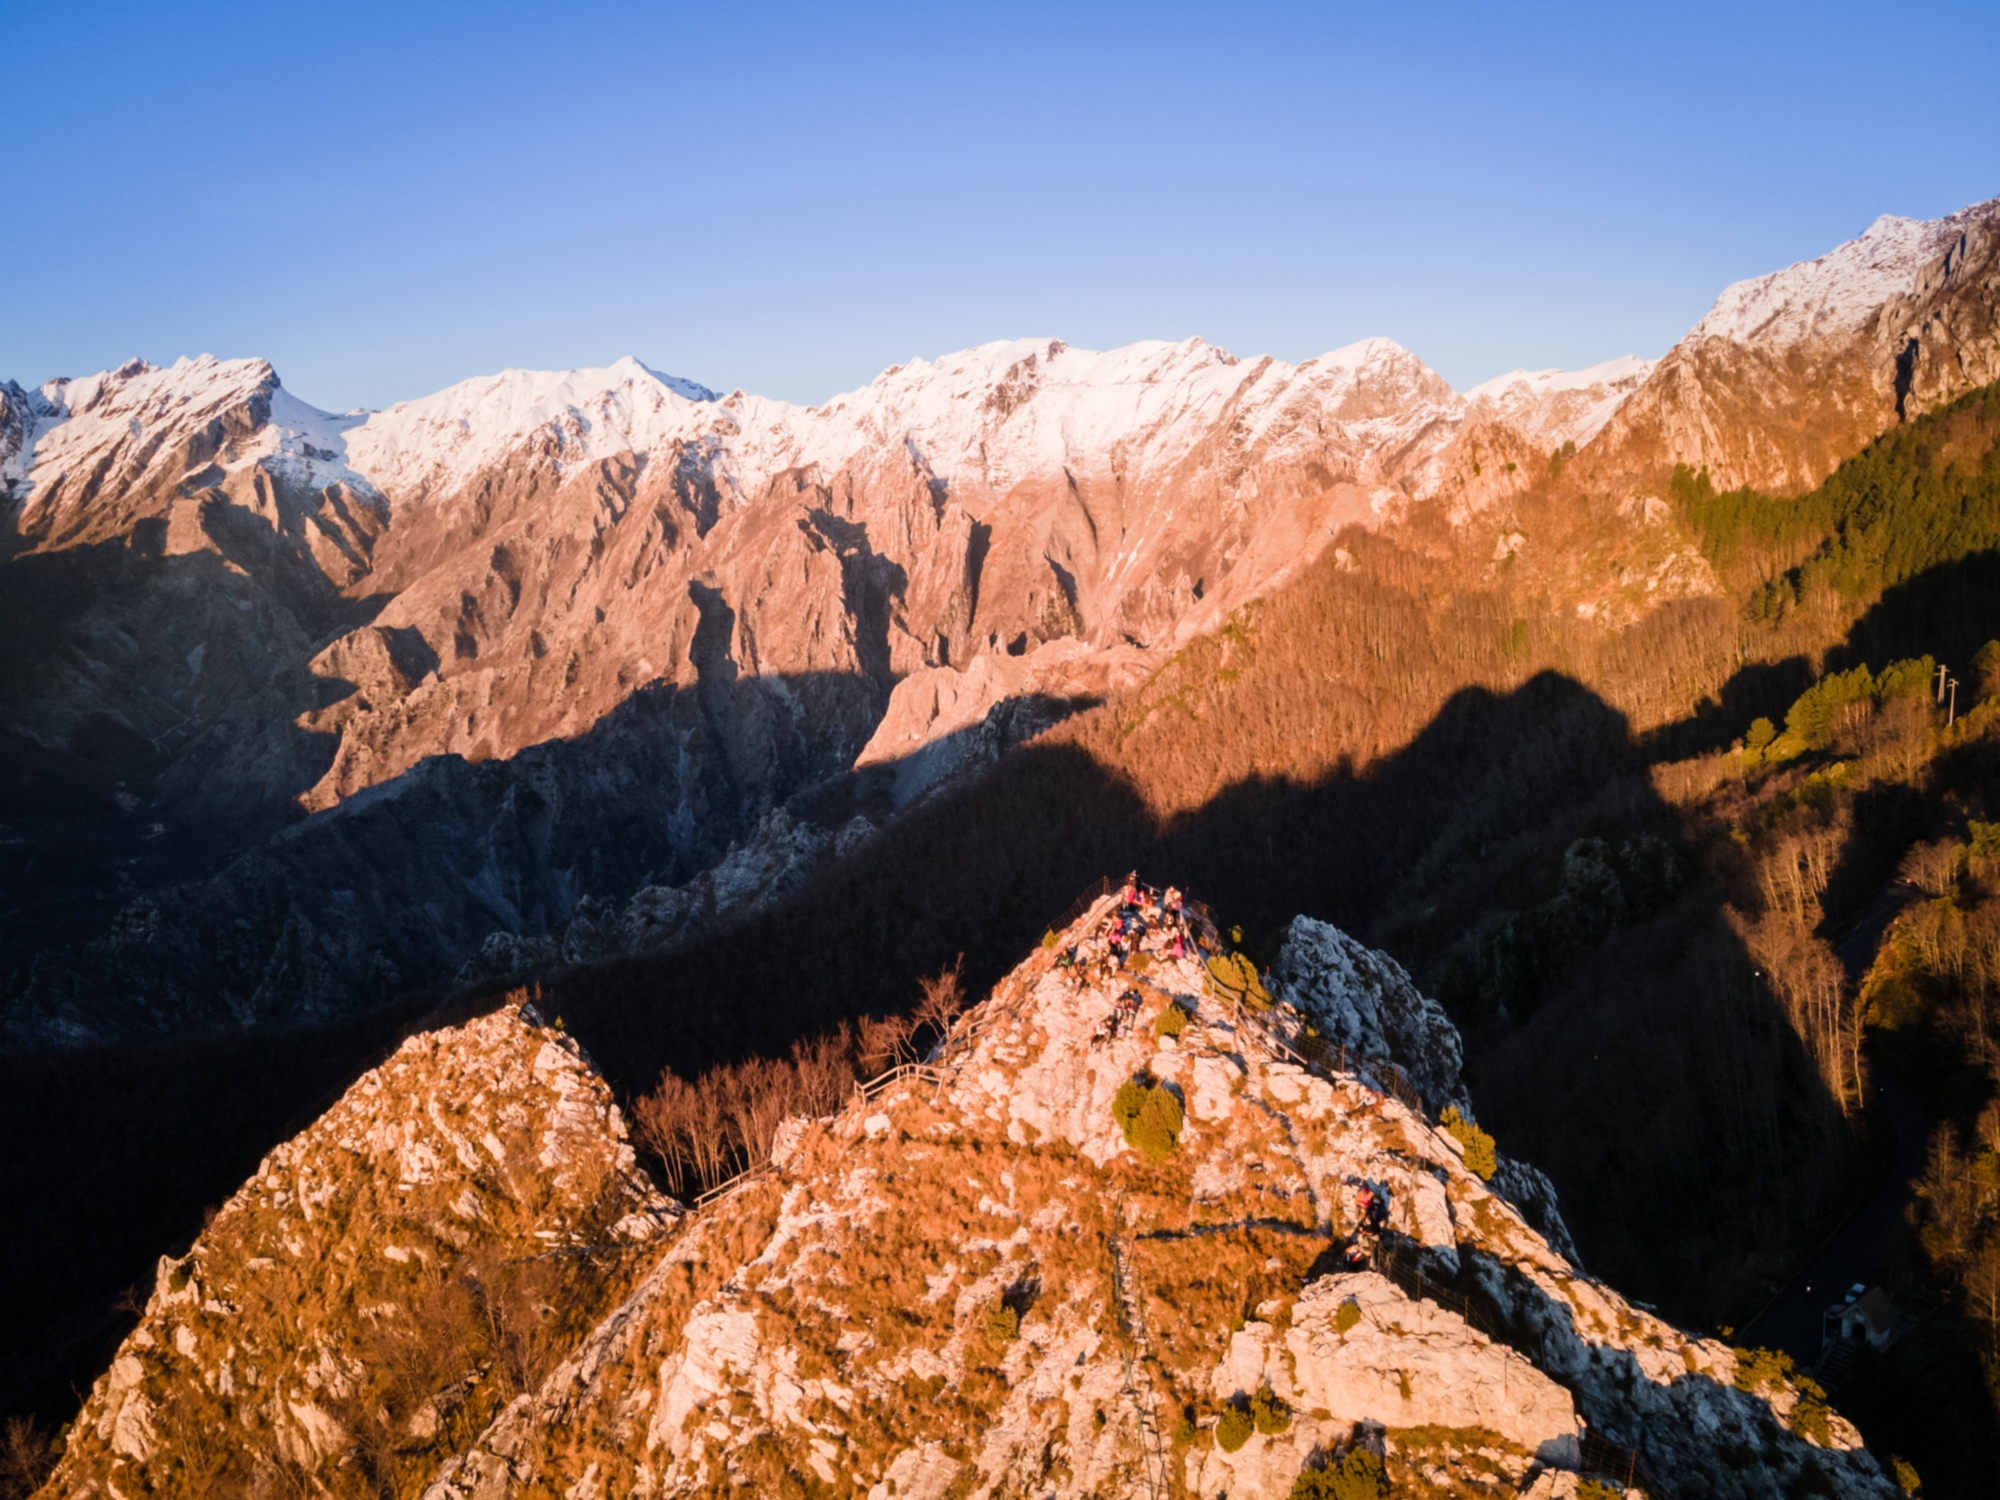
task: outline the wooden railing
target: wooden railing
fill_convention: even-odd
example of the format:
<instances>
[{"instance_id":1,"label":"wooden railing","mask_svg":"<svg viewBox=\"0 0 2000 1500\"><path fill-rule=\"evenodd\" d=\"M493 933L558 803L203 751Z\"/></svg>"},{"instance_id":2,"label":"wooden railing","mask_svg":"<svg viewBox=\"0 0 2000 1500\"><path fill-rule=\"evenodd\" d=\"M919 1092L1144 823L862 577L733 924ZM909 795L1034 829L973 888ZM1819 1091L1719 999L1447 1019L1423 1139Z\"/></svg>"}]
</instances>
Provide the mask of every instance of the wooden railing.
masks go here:
<instances>
[{"instance_id":1,"label":"wooden railing","mask_svg":"<svg viewBox=\"0 0 2000 1500\"><path fill-rule=\"evenodd\" d=\"M938 1084L942 1082L943 1076L939 1069L929 1063L905 1062L895 1066L865 1082L856 1082L855 1091L863 1101L874 1099L897 1082L913 1078L923 1082Z\"/></svg>"},{"instance_id":2,"label":"wooden railing","mask_svg":"<svg viewBox=\"0 0 2000 1500\"><path fill-rule=\"evenodd\" d=\"M692 1208L698 1213L752 1180L763 1176L776 1169L767 1158L720 1182L698 1195L693 1201Z\"/></svg>"}]
</instances>

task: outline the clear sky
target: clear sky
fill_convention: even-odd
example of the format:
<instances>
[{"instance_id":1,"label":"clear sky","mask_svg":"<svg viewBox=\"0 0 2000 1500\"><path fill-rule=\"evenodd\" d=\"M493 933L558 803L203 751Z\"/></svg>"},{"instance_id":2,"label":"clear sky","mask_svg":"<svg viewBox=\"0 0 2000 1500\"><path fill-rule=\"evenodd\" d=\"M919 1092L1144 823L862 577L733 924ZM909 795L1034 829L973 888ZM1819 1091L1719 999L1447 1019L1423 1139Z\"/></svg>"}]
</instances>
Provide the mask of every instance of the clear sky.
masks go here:
<instances>
[{"instance_id":1,"label":"clear sky","mask_svg":"<svg viewBox=\"0 0 2000 1500\"><path fill-rule=\"evenodd\" d=\"M887 365L997 338L1048 334L1089 348L1198 334L1241 353L1298 359L1374 334L1396 338L1462 387L1506 370L1664 352L1728 282L1824 252L1884 212L1927 218L2000 193L2000 4L1175 6L715 6L477 3L0 3L0 192L11 271L0 291L0 375L26 382L195 352L270 357L290 390L324 407L380 406L499 368L604 364L624 354L709 384L809 402L866 382Z\"/></svg>"}]
</instances>

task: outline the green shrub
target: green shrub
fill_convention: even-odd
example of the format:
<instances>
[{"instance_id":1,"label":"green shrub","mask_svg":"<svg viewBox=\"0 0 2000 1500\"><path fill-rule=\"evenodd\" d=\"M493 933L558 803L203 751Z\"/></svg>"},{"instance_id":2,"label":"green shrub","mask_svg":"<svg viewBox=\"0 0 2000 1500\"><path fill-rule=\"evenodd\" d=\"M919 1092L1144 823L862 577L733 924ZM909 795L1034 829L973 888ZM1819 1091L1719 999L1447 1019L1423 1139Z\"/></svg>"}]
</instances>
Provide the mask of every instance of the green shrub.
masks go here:
<instances>
[{"instance_id":1,"label":"green shrub","mask_svg":"<svg viewBox=\"0 0 2000 1500\"><path fill-rule=\"evenodd\" d=\"M2000 689L2000 640L1990 640L1976 652L1972 660L1974 690L1982 700Z\"/></svg>"},{"instance_id":2,"label":"green shrub","mask_svg":"<svg viewBox=\"0 0 2000 1500\"><path fill-rule=\"evenodd\" d=\"M1058 945L1058 937L1052 929L1047 929L1041 941L1041 947L1045 949L1055 949Z\"/></svg>"},{"instance_id":3,"label":"green shrub","mask_svg":"<svg viewBox=\"0 0 2000 1500\"><path fill-rule=\"evenodd\" d=\"M1899 1456L1892 1455L1889 1460L1889 1470L1893 1481L1908 1494L1914 1496L1921 1492L1922 1485L1917 1469Z\"/></svg>"},{"instance_id":4,"label":"green shrub","mask_svg":"<svg viewBox=\"0 0 2000 1500\"><path fill-rule=\"evenodd\" d=\"M1335 1323L1337 1331L1343 1336L1359 1324L1362 1318L1362 1313L1355 1299L1351 1297L1341 1303L1335 1314Z\"/></svg>"},{"instance_id":5,"label":"green shrub","mask_svg":"<svg viewBox=\"0 0 2000 1500\"><path fill-rule=\"evenodd\" d=\"M1129 1080L1119 1088L1112 1105L1112 1111L1128 1142L1149 1161L1161 1161L1173 1151L1184 1124L1184 1113L1179 1099L1167 1085L1142 1077Z\"/></svg>"},{"instance_id":6,"label":"green shrub","mask_svg":"<svg viewBox=\"0 0 2000 1500\"><path fill-rule=\"evenodd\" d=\"M1255 965L1245 954L1239 953L1211 956L1206 966L1210 981L1221 998L1261 1011L1271 1009L1274 1002L1261 980Z\"/></svg>"},{"instance_id":7,"label":"green shrub","mask_svg":"<svg viewBox=\"0 0 2000 1500\"><path fill-rule=\"evenodd\" d=\"M1020 1320L1019 1312L1015 1307L1003 1300L995 1303L988 1309L986 1317L986 1332L989 1340L995 1343L1011 1342L1019 1336Z\"/></svg>"},{"instance_id":8,"label":"green shrub","mask_svg":"<svg viewBox=\"0 0 2000 1500\"><path fill-rule=\"evenodd\" d=\"M1576 1500L1623 1500L1623 1491L1613 1485L1600 1480L1585 1478L1578 1481L1576 1492Z\"/></svg>"},{"instance_id":9,"label":"green shrub","mask_svg":"<svg viewBox=\"0 0 2000 1500\"><path fill-rule=\"evenodd\" d=\"M1753 754L1760 754L1776 739L1777 729L1769 718L1761 716L1753 720L1745 736L1745 748Z\"/></svg>"},{"instance_id":10,"label":"green shrub","mask_svg":"<svg viewBox=\"0 0 2000 1500\"><path fill-rule=\"evenodd\" d=\"M1291 1425L1291 1415L1289 1407L1267 1385L1260 1388L1252 1397L1250 1403L1250 1412L1256 1431L1268 1434L1283 1432Z\"/></svg>"},{"instance_id":11,"label":"green shrub","mask_svg":"<svg viewBox=\"0 0 2000 1500\"><path fill-rule=\"evenodd\" d=\"M1382 1459L1370 1449L1354 1447L1336 1464L1302 1471L1295 1481L1290 1494L1292 1500L1382 1500L1389 1492Z\"/></svg>"},{"instance_id":12,"label":"green shrub","mask_svg":"<svg viewBox=\"0 0 2000 1500\"><path fill-rule=\"evenodd\" d=\"M1174 1447L1178 1449L1185 1449L1194 1443L1198 1434L1195 1412L1192 1406L1182 1406L1171 1436Z\"/></svg>"},{"instance_id":13,"label":"green shrub","mask_svg":"<svg viewBox=\"0 0 2000 1500\"><path fill-rule=\"evenodd\" d=\"M1795 1367L1790 1356L1780 1350L1738 1348L1733 1351L1737 1360L1737 1369L1734 1382L1737 1389L1754 1395L1767 1386L1782 1386L1792 1377Z\"/></svg>"},{"instance_id":14,"label":"green shrub","mask_svg":"<svg viewBox=\"0 0 2000 1500\"><path fill-rule=\"evenodd\" d=\"M1180 1003L1174 1002L1165 1006L1155 1021L1153 1029L1156 1036L1165 1037L1178 1037L1184 1030L1190 1018L1189 1013Z\"/></svg>"},{"instance_id":15,"label":"green shrub","mask_svg":"<svg viewBox=\"0 0 2000 1500\"><path fill-rule=\"evenodd\" d=\"M1442 1128L1462 1145L1466 1167L1482 1180L1490 1180L1497 1168L1495 1138L1463 1115L1456 1106L1445 1108L1441 1118Z\"/></svg>"},{"instance_id":16,"label":"green shrub","mask_svg":"<svg viewBox=\"0 0 2000 1500\"><path fill-rule=\"evenodd\" d=\"M1246 1405L1232 1403L1225 1408L1218 1420L1215 1430L1216 1443L1226 1452L1234 1453L1245 1445L1255 1430L1254 1420Z\"/></svg>"},{"instance_id":17,"label":"green shrub","mask_svg":"<svg viewBox=\"0 0 2000 1500\"><path fill-rule=\"evenodd\" d=\"M1790 1426L1796 1434L1821 1447L1830 1447L1832 1442L1831 1411L1824 1389L1809 1377L1800 1375L1794 1380L1800 1394L1791 1414Z\"/></svg>"},{"instance_id":18,"label":"green shrub","mask_svg":"<svg viewBox=\"0 0 2000 1500\"><path fill-rule=\"evenodd\" d=\"M1800 695L1787 710L1784 733L1760 748L1764 756L1776 762L1827 746L1844 708L1865 701L1881 704L1900 697L1922 696L1929 692L1936 663L1927 656L1890 662L1877 676L1863 663L1847 671L1827 674Z\"/></svg>"}]
</instances>

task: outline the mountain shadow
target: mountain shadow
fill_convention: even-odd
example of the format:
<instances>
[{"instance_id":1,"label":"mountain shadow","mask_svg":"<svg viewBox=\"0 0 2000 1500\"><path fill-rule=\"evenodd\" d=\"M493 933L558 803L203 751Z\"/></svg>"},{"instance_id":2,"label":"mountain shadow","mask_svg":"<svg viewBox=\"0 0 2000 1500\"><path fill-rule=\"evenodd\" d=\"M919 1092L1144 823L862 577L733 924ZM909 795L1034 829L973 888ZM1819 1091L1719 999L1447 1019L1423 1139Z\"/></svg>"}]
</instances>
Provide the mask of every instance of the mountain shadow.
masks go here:
<instances>
[{"instance_id":1,"label":"mountain shadow","mask_svg":"<svg viewBox=\"0 0 2000 1500\"><path fill-rule=\"evenodd\" d=\"M270 1147L302 1128L409 1032L452 1023L493 1003L493 995L453 990L453 974L490 934L557 935L588 899L602 906L651 883L677 884L715 866L756 817L782 803L794 819L837 830L858 816L886 822L906 798L911 767L893 761L850 772L853 748L775 734L751 744L768 777L747 807L697 695L665 687L641 691L583 735L477 765L445 755L295 824L206 879L127 902L108 933L89 943L50 947L6 979L17 1045L0 1053L0 1201L36 1205L33 1232L0 1238L0 1280L24 1290L19 1313L0 1325L0 1414L32 1409L57 1425L75 1408L71 1390L98 1374L131 1320L113 1304L164 1253L178 1253ZM982 762L1090 701L1030 695L998 704L983 723L925 746L919 778ZM782 679L775 694L739 678L726 691L792 701L874 689L865 679Z\"/></svg>"},{"instance_id":2,"label":"mountain shadow","mask_svg":"<svg viewBox=\"0 0 2000 1500\"><path fill-rule=\"evenodd\" d=\"M315 677L308 665L329 634L364 623L384 601L343 599L252 545L167 554L164 522L147 521L125 539L14 556L0 563L0 965L52 943L78 941L101 931L137 890L193 879L300 816L293 801L332 764L337 739L299 727L298 717L339 695L345 685Z\"/></svg>"},{"instance_id":3,"label":"mountain shadow","mask_svg":"<svg viewBox=\"0 0 2000 1500\"><path fill-rule=\"evenodd\" d=\"M1848 1127L1722 912L1722 892L1701 878L1622 718L1576 682L1546 673L1506 696L1463 690L1402 750L1360 774L1348 768L1318 780L1248 779L1178 817L1156 818L1138 788L1075 747L1041 742L1005 759L981 781L938 795L778 907L676 951L580 968L551 980L546 999L624 1091L645 1090L665 1066L685 1075L754 1053L771 1053L850 1017L906 1009L920 978L963 956L974 992L1002 976L1085 883L1130 868L1197 893L1264 958L1293 913L1322 917L1388 946L1450 1004L1466 1035L1473 1096L1506 1149L1550 1171L1591 1266L1694 1323L1726 1318L1783 1274L1789 1250L1826 1218L1854 1165Z\"/></svg>"},{"instance_id":4,"label":"mountain shadow","mask_svg":"<svg viewBox=\"0 0 2000 1500\"><path fill-rule=\"evenodd\" d=\"M1866 662L1878 669L1891 660L1932 655L1961 679L1959 708L1969 708L1973 693L1971 665L1974 655L1986 642L2000 637L2000 551L1974 554L1928 569L1916 577L1889 588L1852 625L1843 644L1828 654L1828 670L1840 670Z\"/></svg>"},{"instance_id":5,"label":"mountain shadow","mask_svg":"<svg viewBox=\"0 0 2000 1500\"><path fill-rule=\"evenodd\" d=\"M1056 736L1002 756L982 777L930 794L780 904L667 951L582 966L549 978L543 997L629 1099L659 1077L786 1047L853 1016L907 1009L920 978L964 957L975 992L1003 976L1087 883L1132 868L1200 895L1265 958L1292 914L1320 916L1387 946L1450 1005L1466 1036L1472 1093L1503 1148L1550 1171L1591 1268L1696 1323L1731 1315L1824 1215L1851 1159L1844 1124L1721 914L1721 894L1700 879L1622 718L1574 681L1546 673L1508 695L1462 690L1403 749L1363 771L1238 781L1202 806L1161 819L1136 785ZM12 1284L48 1289L47 1348L82 1351L63 1369L81 1379L119 1326L108 1297L198 1228L201 1206L227 1194L296 1120L297 1101L334 1094L429 1003L396 955L472 943L494 924L556 921L575 891L615 889L676 870L669 757L708 721L691 694L651 691L584 736L484 766L443 758L302 823L214 883L165 951L136 942L85 976L111 998L161 993L164 975L191 986L207 964L290 997L325 983L327 1002L209 1016L228 1030L174 1045L90 1047L56 1059L1 1059L22 1078L17 1193L53 1204ZM843 818L890 800L894 766L800 790L798 811ZM14 1348L21 1390L60 1388L32 1346ZM383 963L375 1009L355 1016L356 976ZM258 936L234 954L233 923L245 912Z\"/></svg>"}]
</instances>

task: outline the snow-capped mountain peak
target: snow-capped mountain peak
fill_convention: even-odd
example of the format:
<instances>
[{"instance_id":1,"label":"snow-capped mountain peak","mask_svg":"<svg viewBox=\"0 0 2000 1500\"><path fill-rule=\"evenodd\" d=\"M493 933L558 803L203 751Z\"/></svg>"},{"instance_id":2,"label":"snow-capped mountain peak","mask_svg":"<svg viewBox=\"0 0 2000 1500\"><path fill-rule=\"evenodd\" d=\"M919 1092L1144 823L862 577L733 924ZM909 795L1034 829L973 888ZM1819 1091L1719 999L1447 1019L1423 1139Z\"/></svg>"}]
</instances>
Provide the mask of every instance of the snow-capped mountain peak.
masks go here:
<instances>
[{"instance_id":1,"label":"snow-capped mountain peak","mask_svg":"<svg viewBox=\"0 0 2000 1500\"><path fill-rule=\"evenodd\" d=\"M281 387L272 365L260 358L221 360L206 354L162 368L137 359L91 376L50 380L41 387L28 419L4 424L20 431L0 441L15 443L11 457L0 450L0 480L24 477L30 484L28 504L62 490L64 478L93 473L96 488L135 482L163 451L187 451L185 444L205 430L239 435L228 419L241 410L259 411ZM265 420L262 414L235 425L245 431Z\"/></svg>"},{"instance_id":2,"label":"snow-capped mountain peak","mask_svg":"<svg viewBox=\"0 0 2000 1500\"><path fill-rule=\"evenodd\" d=\"M1991 213L1993 203L1974 205L1938 220L1920 221L1884 214L1859 236L1819 258L1728 286L1688 337L1790 345L1810 339L1847 337L1859 333L1885 302L1910 290L1921 267L1944 252L1970 220Z\"/></svg>"},{"instance_id":3,"label":"snow-capped mountain peak","mask_svg":"<svg viewBox=\"0 0 2000 1500\"><path fill-rule=\"evenodd\" d=\"M611 369L617 370L628 364L634 365L675 393L690 401L699 402L713 402L722 399L720 393L696 382L660 371L644 364L631 356L627 356L614 363Z\"/></svg>"},{"instance_id":4,"label":"snow-capped mountain peak","mask_svg":"<svg viewBox=\"0 0 2000 1500\"><path fill-rule=\"evenodd\" d=\"M539 432L548 434L561 462L586 462L624 451L638 451L696 430L712 417L718 394L693 382L655 372L630 355L607 367L552 371L505 369L372 414L346 434L347 462L385 491L393 486L427 487L464 480Z\"/></svg>"}]
</instances>

